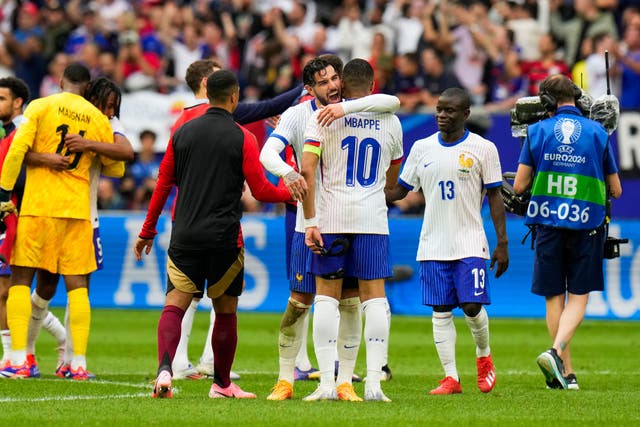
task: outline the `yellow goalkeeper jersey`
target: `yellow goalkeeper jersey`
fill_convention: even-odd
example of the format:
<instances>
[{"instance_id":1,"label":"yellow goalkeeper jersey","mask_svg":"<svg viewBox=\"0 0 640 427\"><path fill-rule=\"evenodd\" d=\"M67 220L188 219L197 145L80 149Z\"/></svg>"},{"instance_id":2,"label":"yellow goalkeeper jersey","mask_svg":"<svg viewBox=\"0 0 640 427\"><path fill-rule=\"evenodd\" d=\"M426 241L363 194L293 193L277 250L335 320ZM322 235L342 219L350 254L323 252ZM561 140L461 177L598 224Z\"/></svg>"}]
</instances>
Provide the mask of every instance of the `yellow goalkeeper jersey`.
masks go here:
<instances>
[{"instance_id":1,"label":"yellow goalkeeper jersey","mask_svg":"<svg viewBox=\"0 0 640 427\"><path fill-rule=\"evenodd\" d=\"M67 92L64 92L31 101L24 113L24 119L17 131L4 163L0 180L0 187L7 190L13 189L26 153L30 151L41 153L57 153L69 156L70 162L68 169L63 171L57 171L47 167L37 167L27 165L25 189L20 214L34 216L81 219L90 219L90 202L89 169L96 154L92 152L69 153L64 143L64 136L69 133L80 134L86 139L108 143L113 143L113 134L108 118L99 110L82 96ZM101 162L105 165L118 168L117 162L121 164L122 175L124 171L124 163L100 157Z\"/></svg>"}]
</instances>

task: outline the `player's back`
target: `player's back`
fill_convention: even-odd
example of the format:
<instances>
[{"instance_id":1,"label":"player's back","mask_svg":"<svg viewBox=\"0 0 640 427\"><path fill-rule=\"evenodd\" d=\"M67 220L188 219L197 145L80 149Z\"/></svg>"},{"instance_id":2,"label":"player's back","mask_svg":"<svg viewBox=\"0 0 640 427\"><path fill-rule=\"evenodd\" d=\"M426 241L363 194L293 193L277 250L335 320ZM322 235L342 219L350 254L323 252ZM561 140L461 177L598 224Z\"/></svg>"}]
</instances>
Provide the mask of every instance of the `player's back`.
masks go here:
<instances>
[{"instance_id":1,"label":"player's back","mask_svg":"<svg viewBox=\"0 0 640 427\"><path fill-rule=\"evenodd\" d=\"M113 142L113 135L108 119L94 106L80 95L65 92L32 101L25 111L25 120L16 133L12 146L18 145L27 146L29 150L40 153L57 153L70 156L70 163L66 171L56 171L43 167L27 167L27 179L21 214L28 215L85 219L89 219L89 170L95 155L91 152L69 153L64 143L64 139L67 134L80 134L86 139L105 142Z\"/></svg>"},{"instance_id":2,"label":"player's back","mask_svg":"<svg viewBox=\"0 0 640 427\"><path fill-rule=\"evenodd\" d=\"M186 123L178 129L172 139L175 162L176 185L180 188L180 196L176 202L175 219L170 245L184 249L203 248L217 248L228 247L238 235L242 211L240 201L244 183L243 156L245 133L241 127L234 122L231 114L219 108L211 108L203 115Z\"/></svg>"},{"instance_id":3,"label":"player's back","mask_svg":"<svg viewBox=\"0 0 640 427\"><path fill-rule=\"evenodd\" d=\"M312 123L307 130L306 140L313 139L316 131L321 144L321 181L319 213L322 218L322 232L347 232L388 234L388 226L386 218L387 209L383 190L386 182L386 173L392 161L402 159L402 132L399 120L394 114L386 113L363 112L350 114L338 120L328 127L321 127L315 123L315 114L311 119Z\"/></svg>"}]
</instances>

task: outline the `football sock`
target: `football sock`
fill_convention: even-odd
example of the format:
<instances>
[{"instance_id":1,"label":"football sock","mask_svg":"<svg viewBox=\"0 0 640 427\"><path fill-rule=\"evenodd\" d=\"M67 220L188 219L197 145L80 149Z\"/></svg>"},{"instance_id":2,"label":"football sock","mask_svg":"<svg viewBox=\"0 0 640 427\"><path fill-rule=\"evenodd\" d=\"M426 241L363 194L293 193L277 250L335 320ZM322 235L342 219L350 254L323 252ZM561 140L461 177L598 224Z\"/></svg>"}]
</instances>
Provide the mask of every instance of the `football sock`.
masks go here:
<instances>
[{"instance_id":1,"label":"football sock","mask_svg":"<svg viewBox=\"0 0 640 427\"><path fill-rule=\"evenodd\" d=\"M69 314L69 319L72 339L73 339L74 358L72 361L72 368L77 369L73 365L78 356L85 357L87 348L90 328L91 314L90 305L87 288L79 288L68 292Z\"/></svg>"},{"instance_id":2,"label":"football sock","mask_svg":"<svg viewBox=\"0 0 640 427\"><path fill-rule=\"evenodd\" d=\"M230 373L235 356L237 344L237 317L236 313L217 313L212 338L212 345L214 357L214 382L221 387L226 388L231 384Z\"/></svg>"},{"instance_id":3,"label":"football sock","mask_svg":"<svg viewBox=\"0 0 640 427\"><path fill-rule=\"evenodd\" d=\"M351 383L355 367L361 339L362 335L362 325L360 303L359 297L353 297L340 300L339 305L340 320L339 323L337 348L339 364L337 384Z\"/></svg>"},{"instance_id":4,"label":"football sock","mask_svg":"<svg viewBox=\"0 0 640 427\"><path fill-rule=\"evenodd\" d=\"M339 320L338 300L329 296L321 295L316 295L315 302L313 324L313 338L316 356L319 365L320 375L320 386L326 386L335 387L335 363L336 345L338 336Z\"/></svg>"},{"instance_id":5,"label":"football sock","mask_svg":"<svg viewBox=\"0 0 640 427\"><path fill-rule=\"evenodd\" d=\"M300 336L301 341L300 342L299 350L296 356L295 362L295 366L301 370L306 371L310 370L313 367L309 358L307 346L308 341L309 321L310 317L309 312L310 305L305 305L307 308L302 318L303 325L301 325Z\"/></svg>"},{"instance_id":6,"label":"football sock","mask_svg":"<svg viewBox=\"0 0 640 427\"><path fill-rule=\"evenodd\" d=\"M386 306L386 312L387 320L389 324L389 331L390 329L391 315L391 311L390 306L388 302L388 299L385 298ZM385 352L385 356L383 366L389 365L388 364L388 339L386 343L387 345L387 349Z\"/></svg>"},{"instance_id":7,"label":"football sock","mask_svg":"<svg viewBox=\"0 0 640 427\"><path fill-rule=\"evenodd\" d=\"M202 364L207 364L211 366L213 365L213 352L211 344L212 340L213 330L215 322L216 316L215 311L213 307L211 307L210 314L210 319L209 326L206 339L204 345L203 351L199 361Z\"/></svg>"},{"instance_id":8,"label":"football sock","mask_svg":"<svg viewBox=\"0 0 640 427\"><path fill-rule=\"evenodd\" d=\"M303 336L306 337L307 332L304 328L308 323L308 314L310 306L297 301L293 298L289 298L287 306L282 318L279 331L279 379L288 381L292 385L294 381L294 371L297 361L297 357L300 353L303 340Z\"/></svg>"},{"instance_id":9,"label":"football sock","mask_svg":"<svg viewBox=\"0 0 640 427\"><path fill-rule=\"evenodd\" d=\"M364 338L366 349L367 377L367 387L379 387L382 369L386 359L387 342L389 337L389 322L386 315L387 307L386 298L373 298L362 303L362 309L365 317Z\"/></svg>"},{"instance_id":10,"label":"football sock","mask_svg":"<svg viewBox=\"0 0 640 427\"><path fill-rule=\"evenodd\" d=\"M157 333L158 341L158 374L163 370L171 371L172 361L175 355L176 349L180 340L182 319L185 312L179 307L171 305L167 305L163 309L159 320Z\"/></svg>"},{"instance_id":11,"label":"football sock","mask_svg":"<svg viewBox=\"0 0 640 427\"><path fill-rule=\"evenodd\" d=\"M8 360L10 356L11 348L11 337L10 332L7 328L6 330L2 330L0 331L0 335L2 343L3 352L3 356L1 360Z\"/></svg>"},{"instance_id":12,"label":"football sock","mask_svg":"<svg viewBox=\"0 0 640 427\"><path fill-rule=\"evenodd\" d=\"M173 371L183 370L189 367L188 349L190 334L192 329L193 323L199 300L194 298L186 310L182 319L181 334L178 346L176 350L172 365Z\"/></svg>"},{"instance_id":13,"label":"football sock","mask_svg":"<svg viewBox=\"0 0 640 427\"><path fill-rule=\"evenodd\" d=\"M483 306L479 313L474 317L470 317L465 315L465 319L471 331L476 347L476 357L485 357L490 354L489 337L489 321L487 313Z\"/></svg>"},{"instance_id":14,"label":"football sock","mask_svg":"<svg viewBox=\"0 0 640 427\"><path fill-rule=\"evenodd\" d=\"M48 311L46 317L42 323L42 327L56 339L58 345L62 345L66 340L66 332L64 327L60 321L52 312Z\"/></svg>"},{"instance_id":15,"label":"football sock","mask_svg":"<svg viewBox=\"0 0 640 427\"><path fill-rule=\"evenodd\" d=\"M11 334L12 344L11 361L13 365L20 365L24 363L26 359L26 346L28 325L31 313L30 287L25 285L16 285L9 288L7 303L7 321Z\"/></svg>"},{"instance_id":16,"label":"football sock","mask_svg":"<svg viewBox=\"0 0 640 427\"><path fill-rule=\"evenodd\" d=\"M70 364L73 356L73 342L71 332L69 316L69 308L68 303L65 310L65 327L66 337L64 355L64 363Z\"/></svg>"},{"instance_id":17,"label":"football sock","mask_svg":"<svg viewBox=\"0 0 640 427\"><path fill-rule=\"evenodd\" d=\"M455 358L456 332L452 312L434 312L432 318L434 343L440 360L445 372L445 376L450 376L459 382Z\"/></svg>"},{"instance_id":18,"label":"football sock","mask_svg":"<svg viewBox=\"0 0 640 427\"><path fill-rule=\"evenodd\" d=\"M32 310L28 328L26 350L27 354L35 354L35 343L41 329L44 319L49 312L48 309L49 301L40 297L34 289L31 295Z\"/></svg>"}]
</instances>

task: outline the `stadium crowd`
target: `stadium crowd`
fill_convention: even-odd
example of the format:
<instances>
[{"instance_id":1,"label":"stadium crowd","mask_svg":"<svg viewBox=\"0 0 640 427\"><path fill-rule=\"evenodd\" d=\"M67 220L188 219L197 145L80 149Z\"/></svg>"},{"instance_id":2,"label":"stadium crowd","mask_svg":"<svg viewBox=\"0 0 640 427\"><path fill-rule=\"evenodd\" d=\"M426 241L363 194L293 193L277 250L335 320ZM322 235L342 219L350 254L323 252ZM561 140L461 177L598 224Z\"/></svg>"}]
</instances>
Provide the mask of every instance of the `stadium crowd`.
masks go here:
<instances>
[{"instance_id":1,"label":"stadium crowd","mask_svg":"<svg viewBox=\"0 0 640 427\"><path fill-rule=\"evenodd\" d=\"M470 92L474 106L484 106L485 112L506 111L522 96L536 95L539 83L550 74L564 73L596 98L606 90L604 51L609 50L613 93L619 97L622 109L640 109L640 87L636 83L640 75L640 0L455 0L339 0L317 1L290 0L266 1L242 0L191 1L151 0L41 0L23 1L7 0L0 7L0 76L15 75L26 82L34 98L57 92L62 70L70 63L78 61L89 67L93 78L103 75L115 81L125 93L146 90L168 93L187 90L184 74L189 64L198 59L213 58L239 77L242 101L270 98L300 84L304 63L322 53L336 53L346 62L353 58L366 58L375 69L375 92L398 95L404 113L433 109L442 90L458 85ZM152 153L163 150L165 141L156 141L161 149L139 151L122 181L104 180L100 187L100 207L104 209L147 209L160 161ZM245 210L264 210L263 206L246 197ZM145 145L152 144L156 135L147 133ZM400 211L415 211L414 205L400 207Z\"/></svg>"}]
</instances>

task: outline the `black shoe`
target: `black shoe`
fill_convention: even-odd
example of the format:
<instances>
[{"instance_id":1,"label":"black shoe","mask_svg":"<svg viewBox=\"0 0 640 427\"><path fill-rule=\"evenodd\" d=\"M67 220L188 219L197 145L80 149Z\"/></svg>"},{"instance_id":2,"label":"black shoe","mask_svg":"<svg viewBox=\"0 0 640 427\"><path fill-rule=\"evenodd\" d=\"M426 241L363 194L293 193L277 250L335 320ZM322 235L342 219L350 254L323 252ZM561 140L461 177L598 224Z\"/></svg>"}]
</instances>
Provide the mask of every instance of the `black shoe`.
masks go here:
<instances>
[{"instance_id":1,"label":"black shoe","mask_svg":"<svg viewBox=\"0 0 640 427\"><path fill-rule=\"evenodd\" d=\"M563 388L561 383L555 378L551 381L546 381L547 389L561 389Z\"/></svg>"},{"instance_id":2,"label":"black shoe","mask_svg":"<svg viewBox=\"0 0 640 427\"><path fill-rule=\"evenodd\" d=\"M568 375L565 378L567 384L567 388L571 390L579 390L579 386L575 374L572 373Z\"/></svg>"},{"instance_id":3,"label":"black shoe","mask_svg":"<svg viewBox=\"0 0 640 427\"><path fill-rule=\"evenodd\" d=\"M382 373L381 381L390 381L392 378L392 373L388 365L384 365L382 368L383 374Z\"/></svg>"},{"instance_id":4,"label":"black shoe","mask_svg":"<svg viewBox=\"0 0 640 427\"><path fill-rule=\"evenodd\" d=\"M551 384L556 380L560 384L562 389L567 389L567 383L564 377L564 368L563 363L556 350L552 348L540 354L537 359L537 363L544 375L547 384L551 389Z\"/></svg>"}]
</instances>

